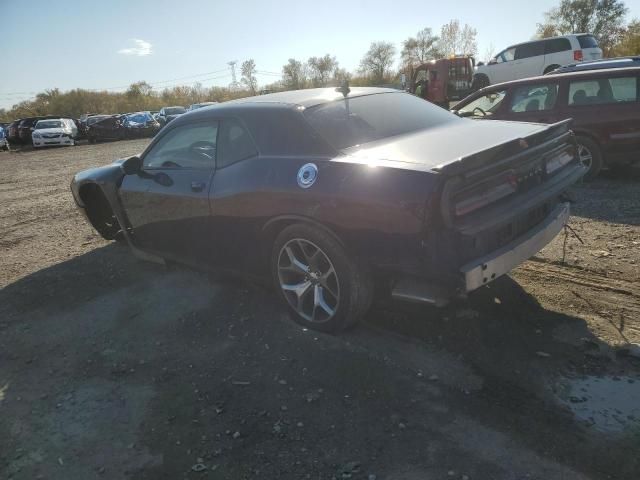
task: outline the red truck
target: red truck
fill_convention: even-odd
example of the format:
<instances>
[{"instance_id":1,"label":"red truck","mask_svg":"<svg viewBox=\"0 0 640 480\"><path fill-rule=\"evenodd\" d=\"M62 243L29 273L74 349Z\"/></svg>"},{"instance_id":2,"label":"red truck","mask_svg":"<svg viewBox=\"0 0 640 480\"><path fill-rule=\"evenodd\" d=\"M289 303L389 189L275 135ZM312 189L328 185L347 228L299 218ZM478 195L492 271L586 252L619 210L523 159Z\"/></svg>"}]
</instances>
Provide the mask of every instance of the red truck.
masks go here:
<instances>
[{"instance_id":1,"label":"red truck","mask_svg":"<svg viewBox=\"0 0 640 480\"><path fill-rule=\"evenodd\" d=\"M473 57L465 56L456 56L436 60L432 60L417 67L410 76L408 91L428 101L448 109L451 101L458 100L470 94L475 64Z\"/></svg>"}]
</instances>

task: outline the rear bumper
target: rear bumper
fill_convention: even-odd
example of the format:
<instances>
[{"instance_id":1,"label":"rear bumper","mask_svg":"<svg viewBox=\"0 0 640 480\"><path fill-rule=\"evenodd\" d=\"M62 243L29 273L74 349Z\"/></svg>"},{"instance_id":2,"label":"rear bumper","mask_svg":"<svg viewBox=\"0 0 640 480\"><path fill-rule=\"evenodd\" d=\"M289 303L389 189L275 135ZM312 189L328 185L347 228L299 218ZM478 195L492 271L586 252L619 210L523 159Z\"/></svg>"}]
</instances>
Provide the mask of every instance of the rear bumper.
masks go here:
<instances>
[{"instance_id":1,"label":"rear bumper","mask_svg":"<svg viewBox=\"0 0 640 480\"><path fill-rule=\"evenodd\" d=\"M562 230L570 215L570 208L568 203L560 203L542 222L522 236L517 238L503 247L480 258L465 264L460 270L464 277L465 290L469 292L478 288L507 273L520 264L533 256L545 246Z\"/></svg>"}]
</instances>

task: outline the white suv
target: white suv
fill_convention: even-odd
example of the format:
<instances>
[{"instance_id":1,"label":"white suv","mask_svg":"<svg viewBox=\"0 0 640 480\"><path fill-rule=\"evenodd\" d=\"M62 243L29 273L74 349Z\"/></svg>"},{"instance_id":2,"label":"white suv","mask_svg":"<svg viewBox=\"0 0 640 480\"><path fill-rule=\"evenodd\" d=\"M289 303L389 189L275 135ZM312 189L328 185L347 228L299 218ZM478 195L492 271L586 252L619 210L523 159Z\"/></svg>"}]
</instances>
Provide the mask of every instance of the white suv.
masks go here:
<instances>
[{"instance_id":1,"label":"white suv","mask_svg":"<svg viewBox=\"0 0 640 480\"><path fill-rule=\"evenodd\" d=\"M598 46L597 40L592 34L573 34L532 41L512 46L499 53L485 65L479 63L474 74L472 90L477 90L492 84L542 75L560 66L585 60L596 60L602 58L602 51Z\"/></svg>"}]
</instances>

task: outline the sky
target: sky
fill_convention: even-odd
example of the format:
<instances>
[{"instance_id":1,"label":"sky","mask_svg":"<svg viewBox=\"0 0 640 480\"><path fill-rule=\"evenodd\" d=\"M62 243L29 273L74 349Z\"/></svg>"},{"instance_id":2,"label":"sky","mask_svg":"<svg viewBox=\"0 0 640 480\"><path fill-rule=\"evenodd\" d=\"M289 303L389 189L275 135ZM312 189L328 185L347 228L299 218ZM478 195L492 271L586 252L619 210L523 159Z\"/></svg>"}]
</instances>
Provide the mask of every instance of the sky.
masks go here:
<instances>
[{"instance_id":1,"label":"sky","mask_svg":"<svg viewBox=\"0 0 640 480\"><path fill-rule=\"evenodd\" d=\"M291 58L306 60L309 56L334 55L342 67L354 72L372 41L390 41L400 50L402 40L429 26L438 34L442 25L453 19L468 23L478 30L478 57L483 59L491 45L496 52L510 45L532 38L544 12L558 4L557 0L523 0L499 0L488 2L473 0L438 1L406 0L399 2L371 0L335 1L275 0L267 1L241 0L114 0L100 1L0 0L0 31L4 46L0 71L0 108L7 108L46 89L57 88L68 90L74 88L122 90L135 81L145 80L158 89L179 84L189 85L199 81L206 87L214 85L227 86L231 81L229 61L238 60L237 74L242 61L253 57L259 72L258 82L262 85L279 80L282 66ZM640 16L640 0L626 0L630 18Z\"/></svg>"}]
</instances>

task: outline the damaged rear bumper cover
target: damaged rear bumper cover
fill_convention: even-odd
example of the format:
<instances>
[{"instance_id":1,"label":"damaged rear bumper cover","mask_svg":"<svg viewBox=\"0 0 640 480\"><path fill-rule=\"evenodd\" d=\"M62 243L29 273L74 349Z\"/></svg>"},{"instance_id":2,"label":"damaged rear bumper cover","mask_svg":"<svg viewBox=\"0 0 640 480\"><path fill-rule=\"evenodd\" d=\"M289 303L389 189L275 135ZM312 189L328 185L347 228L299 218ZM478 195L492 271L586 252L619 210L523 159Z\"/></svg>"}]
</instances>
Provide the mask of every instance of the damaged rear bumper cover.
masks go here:
<instances>
[{"instance_id":1,"label":"damaged rear bumper cover","mask_svg":"<svg viewBox=\"0 0 640 480\"><path fill-rule=\"evenodd\" d=\"M483 257L474 260L461 267L460 271L464 276L464 281L467 293L472 291L507 273L520 264L532 257L550 242L564 227L568 220L570 213L570 203L561 203L550 213L544 221L523 235L501 248Z\"/></svg>"}]
</instances>

